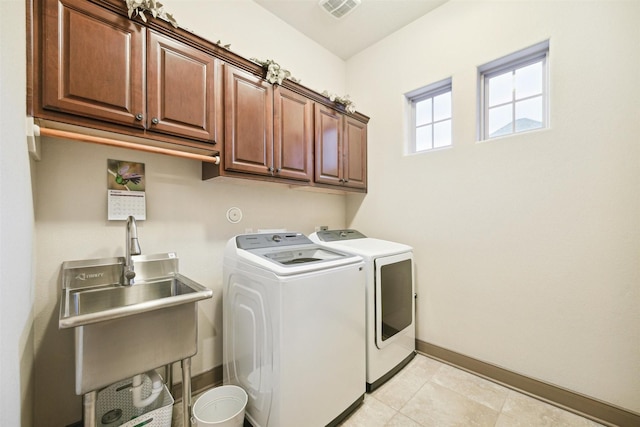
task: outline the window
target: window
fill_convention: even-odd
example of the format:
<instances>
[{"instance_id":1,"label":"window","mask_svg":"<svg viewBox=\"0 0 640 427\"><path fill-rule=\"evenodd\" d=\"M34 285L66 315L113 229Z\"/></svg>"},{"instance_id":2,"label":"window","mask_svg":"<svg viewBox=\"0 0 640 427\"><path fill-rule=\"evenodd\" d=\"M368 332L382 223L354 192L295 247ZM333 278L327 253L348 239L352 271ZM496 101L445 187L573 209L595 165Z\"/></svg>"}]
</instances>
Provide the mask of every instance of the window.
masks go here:
<instances>
[{"instance_id":1,"label":"window","mask_svg":"<svg viewBox=\"0 0 640 427\"><path fill-rule=\"evenodd\" d=\"M410 107L410 124L409 153L416 153L449 146L452 144L452 93L451 78L413 91L405 95Z\"/></svg>"},{"instance_id":2,"label":"window","mask_svg":"<svg viewBox=\"0 0 640 427\"><path fill-rule=\"evenodd\" d=\"M548 104L547 61L549 49L549 41L544 42L492 62L479 68L481 113L480 128L480 140L484 140L511 134L548 127Z\"/></svg>"}]
</instances>

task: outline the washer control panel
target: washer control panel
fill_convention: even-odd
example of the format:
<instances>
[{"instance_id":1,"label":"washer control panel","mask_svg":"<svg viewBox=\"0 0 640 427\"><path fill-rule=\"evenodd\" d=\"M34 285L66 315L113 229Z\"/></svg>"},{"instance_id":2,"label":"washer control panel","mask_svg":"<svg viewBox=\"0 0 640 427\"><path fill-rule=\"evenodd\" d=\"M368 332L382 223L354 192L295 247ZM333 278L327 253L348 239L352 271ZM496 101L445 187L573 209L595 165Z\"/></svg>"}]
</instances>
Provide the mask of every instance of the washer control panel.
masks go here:
<instances>
[{"instance_id":1,"label":"washer control panel","mask_svg":"<svg viewBox=\"0 0 640 427\"><path fill-rule=\"evenodd\" d=\"M322 230L317 232L316 234L321 241L328 242L357 239L365 238L368 237L356 230L350 229L345 229L343 230Z\"/></svg>"},{"instance_id":2,"label":"washer control panel","mask_svg":"<svg viewBox=\"0 0 640 427\"><path fill-rule=\"evenodd\" d=\"M252 250L250 249L270 248L295 245L303 245L314 244L311 240L302 233L292 232L285 233L277 233L255 234L240 235L236 237L236 245L239 249Z\"/></svg>"}]
</instances>

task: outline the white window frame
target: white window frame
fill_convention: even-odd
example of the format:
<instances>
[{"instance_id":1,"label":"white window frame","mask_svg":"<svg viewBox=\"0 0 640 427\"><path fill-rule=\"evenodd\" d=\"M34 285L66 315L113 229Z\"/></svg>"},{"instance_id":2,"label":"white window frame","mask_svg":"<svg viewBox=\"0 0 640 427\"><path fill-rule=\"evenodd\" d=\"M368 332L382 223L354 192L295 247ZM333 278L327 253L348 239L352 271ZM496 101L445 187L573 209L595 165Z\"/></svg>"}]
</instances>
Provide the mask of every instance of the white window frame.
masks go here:
<instances>
[{"instance_id":1,"label":"white window frame","mask_svg":"<svg viewBox=\"0 0 640 427\"><path fill-rule=\"evenodd\" d=\"M405 98L408 106L408 127L407 125L408 142L406 152L408 154L418 154L448 148L453 145L453 98L452 102L450 118L434 121L433 116L434 113L432 108L432 118L431 125L445 121L450 120L452 124L451 144L443 147L433 147L433 126L432 129L432 143L430 148L421 150L417 150L416 137L416 131L417 127L416 118L416 103L450 92L453 96L451 77L412 91L405 94Z\"/></svg>"},{"instance_id":2,"label":"white window frame","mask_svg":"<svg viewBox=\"0 0 640 427\"><path fill-rule=\"evenodd\" d=\"M484 141L497 138L506 137L534 130L544 129L549 127L549 69L548 65L549 47L549 40L542 42L522 50L490 62L482 66L478 67L479 91L479 112L478 141ZM516 70L538 62L542 62L542 123L541 127L529 130L517 131L513 127L510 133L492 137L489 134L488 124L489 114L489 82L490 78L504 73L510 71L514 72ZM515 127L515 108L516 102L515 97L512 93L512 101L504 105L512 104L512 119L511 124Z\"/></svg>"}]
</instances>

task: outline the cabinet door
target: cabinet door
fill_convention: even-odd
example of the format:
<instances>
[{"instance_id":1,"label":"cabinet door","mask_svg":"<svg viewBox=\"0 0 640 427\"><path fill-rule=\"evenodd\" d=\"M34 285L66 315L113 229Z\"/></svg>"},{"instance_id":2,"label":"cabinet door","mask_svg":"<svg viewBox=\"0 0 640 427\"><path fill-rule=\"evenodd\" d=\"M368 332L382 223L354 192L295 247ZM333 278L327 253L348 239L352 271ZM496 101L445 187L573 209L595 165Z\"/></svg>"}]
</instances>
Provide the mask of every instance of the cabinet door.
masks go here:
<instances>
[{"instance_id":1,"label":"cabinet door","mask_svg":"<svg viewBox=\"0 0 640 427\"><path fill-rule=\"evenodd\" d=\"M224 166L225 170L245 172L263 175L271 175L273 171L273 103L272 85L258 77L225 64L225 147L224 151L225 161Z\"/></svg>"},{"instance_id":2,"label":"cabinet door","mask_svg":"<svg viewBox=\"0 0 640 427\"><path fill-rule=\"evenodd\" d=\"M348 187L366 189L367 181L367 125L349 116L345 116L344 121L344 143L343 147L344 163L344 185Z\"/></svg>"},{"instance_id":3,"label":"cabinet door","mask_svg":"<svg viewBox=\"0 0 640 427\"><path fill-rule=\"evenodd\" d=\"M313 101L287 89L277 86L274 90L274 160L275 176L306 181L311 181L313 176Z\"/></svg>"},{"instance_id":4,"label":"cabinet door","mask_svg":"<svg viewBox=\"0 0 640 427\"><path fill-rule=\"evenodd\" d=\"M315 182L328 184L341 185L343 177L342 138L342 115L336 111L322 105L316 103L315 108L315 140L316 144L315 153Z\"/></svg>"},{"instance_id":5,"label":"cabinet door","mask_svg":"<svg viewBox=\"0 0 640 427\"><path fill-rule=\"evenodd\" d=\"M143 127L144 99L144 58L145 30L133 21L110 12L90 2L83 0L46 0L45 40L43 58L48 58L43 70L43 107L50 109L137 127Z\"/></svg>"},{"instance_id":6,"label":"cabinet door","mask_svg":"<svg viewBox=\"0 0 640 427\"><path fill-rule=\"evenodd\" d=\"M152 31L148 32L147 90L148 110L146 121L149 130L172 134L215 143L216 133L216 118L218 114L215 102L218 90L215 84L217 75L216 67L219 61L201 51Z\"/></svg>"}]
</instances>

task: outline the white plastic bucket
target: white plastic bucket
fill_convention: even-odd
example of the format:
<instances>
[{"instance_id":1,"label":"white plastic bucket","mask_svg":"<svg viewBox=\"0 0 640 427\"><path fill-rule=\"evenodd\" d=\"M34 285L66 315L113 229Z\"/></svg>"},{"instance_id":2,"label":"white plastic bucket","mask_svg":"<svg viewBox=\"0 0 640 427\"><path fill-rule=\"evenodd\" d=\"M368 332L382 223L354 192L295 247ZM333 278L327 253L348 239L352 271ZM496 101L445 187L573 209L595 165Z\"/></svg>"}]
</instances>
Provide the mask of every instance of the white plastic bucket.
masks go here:
<instances>
[{"instance_id":1,"label":"white plastic bucket","mask_svg":"<svg viewBox=\"0 0 640 427\"><path fill-rule=\"evenodd\" d=\"M240 387L233 385L225 385L211 389L200 396L195 403L192 409L193 418L192 423L197 427L208 427L212 426L221 427L242 427L244 422L245 409L248 399L247 393Z\"/></svg>"}]
</instances>

